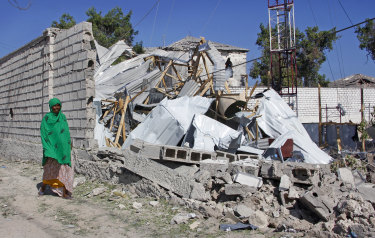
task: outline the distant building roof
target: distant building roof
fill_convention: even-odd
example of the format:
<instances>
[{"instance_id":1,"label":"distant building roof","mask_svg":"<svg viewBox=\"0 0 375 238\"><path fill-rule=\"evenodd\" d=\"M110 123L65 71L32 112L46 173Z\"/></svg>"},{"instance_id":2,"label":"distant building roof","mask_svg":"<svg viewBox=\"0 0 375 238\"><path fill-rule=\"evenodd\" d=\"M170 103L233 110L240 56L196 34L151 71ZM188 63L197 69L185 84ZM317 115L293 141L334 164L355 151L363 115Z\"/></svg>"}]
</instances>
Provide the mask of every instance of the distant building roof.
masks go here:
<instances>
[{"instance_id":1,"label":"distant building roof","mask_svg":"<svg viewBox=\"0 0 375 238\"><path fill-rule=\"evenodd\" d=\"M375 78L366 75L360 74L355 74L329 83L329 87L358 87L362 88L369 87L375 87Z\"/></svg>"},{"instance_id":2,"label":"distant building roof","mask_svg":"<svg viewBox=\"0 0 375 238\"><path fill-rule=\"evenodd\" d=\"M200 38L198 38L190 36L186 36L186 37L165 47L163 47L164 50L175 51L187 51L191 49L191 48L195 48L200 41ZM248 52L249 50L247 49L229 45L224 44L215 42L212 42L216 49L220 51L231 51L244 52Z\"/></svg>"}]
</instances>

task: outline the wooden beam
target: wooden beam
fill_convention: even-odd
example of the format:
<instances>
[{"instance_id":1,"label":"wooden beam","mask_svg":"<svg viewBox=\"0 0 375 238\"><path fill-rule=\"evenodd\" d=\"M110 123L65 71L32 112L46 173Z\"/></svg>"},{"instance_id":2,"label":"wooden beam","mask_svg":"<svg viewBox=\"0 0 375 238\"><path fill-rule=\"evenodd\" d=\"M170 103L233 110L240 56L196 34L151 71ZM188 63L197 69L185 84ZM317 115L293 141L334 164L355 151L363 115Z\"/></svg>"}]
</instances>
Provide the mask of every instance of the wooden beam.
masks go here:
<instances>
[{"instance_id":1,"label":"wooden beam","mask_svg":"<svg viewBox=\"0 0 375 238\"><path fill-rule=\"evenodd\" d=\"M168 64L164 70L161 76L159 81L156 86L157 87L159 87L160 83L163 82L164 87L167 88L164 78L167 73L167 70L168 72L170 66L172 65L173 61L174 60L170 60Z\"/></svg>"},{"instance_id":2,"label":"wooden beam","mask_svg":"<svg viewBox=\"0 0 375 238\"><path fill-rule=\"evenodd\" d=\"M111 131L113 126L116 114L117 110L116 111L117 107L117 104L116 107L114 111L114 114L111 121L110 129L109 130Z\"/></svg>"},{"instance_id":3,"label":"wooden beam","mask_svg":"<svg viewBox=\"0 0 375 238\"><path fill-rule=\"evenodd\" d=\"M210 89L212 82L213 81L209 81L199 95L202 96L209 90L207 89Z\"/></svg>"},{"instance_id":4,"label":"wooden beam","mask_svg":"<svg viewBox=\"0 0 375 238\"><path fill-rule=\"evenodd\" d=\"M255 139L251 132L246 125L245 129L250 139L253 140Z\"/></svg>"},{"instance_id":5,"label":"wooden beam","mask_svg":"<svg viewBox=\"0 0 375 238\"><path fill-rule=\"evenodd\" d=\"M173 63L172 66L172 67L175 73L179 80L180 81L182 82L183 81L180 75L174 65Z\"/></svg>"},{"instance_id":6,"label":"wooden beam","mask_svg":"<svg viewBox=\"0 0 375 238\"><path fill-rule=\"evenodd\" d=\"M122 126L122 128L120 127L119 129L122 129L123 133L122 131L123 135L123 140L125 143L126 137L125 118L124 116L124 122ZM127 96L124 104L124 109L123 109L126 116L126 112L130 99L130 98L131 97Z\"/></svg>"},{"instance_id":7,"label":"wooden beam","mask_svg":"<svg viewBox=\"0 0 375 238\"><path fill-rule=\"evenodd\" d=\"M143 88L145 89L143 89L133 97L130 99L129 104L131 102L146 90L146 87Z\"/></svg>"},{"instance_id":8,"label":"wooden beam","mask_svg":"<svg viewBox=\"0 0 375 238\"><path fill-rule=\"evenodd\" d=\"M177 77L168 73L165 75L168 76L178 81L179 81L181 80Z\"/></svg>"},{"instance_id":9,"label":"wooden beam","mask_svg":"<svg viewBox=\"0 0 375 238\"><path fill-rule=\"evenodd\" d=\"M115 144L117 144L121 135L122 130L123 132L122 128L125 122L125 114L127 105L129 101L129 96L126 97L126 102L123 106L122 111L121 109L122 116L121 114L120 124L118 128L117 134L116 135Z\"/></svg>"}]
</instances>

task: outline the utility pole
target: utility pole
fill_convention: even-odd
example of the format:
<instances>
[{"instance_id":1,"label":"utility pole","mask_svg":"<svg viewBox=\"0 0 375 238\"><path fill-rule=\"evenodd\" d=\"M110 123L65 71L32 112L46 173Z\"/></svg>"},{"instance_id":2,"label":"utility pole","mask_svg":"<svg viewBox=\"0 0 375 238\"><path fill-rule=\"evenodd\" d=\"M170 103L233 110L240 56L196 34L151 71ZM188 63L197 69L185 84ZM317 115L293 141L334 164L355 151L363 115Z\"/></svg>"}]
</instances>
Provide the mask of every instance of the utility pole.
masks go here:
<instances>
[{"instance_id":1,"label":"utility pole","mask_svg":"<svg viewBox=\"0 0 375 238\"><path fill-rule=\"evenodd\" d=\"M294 0L268 0L269 25L270 61L271 87L282 96L297 96L297 76L296 53L295 28L294 13Z\"/></svg>"}]
</instances>

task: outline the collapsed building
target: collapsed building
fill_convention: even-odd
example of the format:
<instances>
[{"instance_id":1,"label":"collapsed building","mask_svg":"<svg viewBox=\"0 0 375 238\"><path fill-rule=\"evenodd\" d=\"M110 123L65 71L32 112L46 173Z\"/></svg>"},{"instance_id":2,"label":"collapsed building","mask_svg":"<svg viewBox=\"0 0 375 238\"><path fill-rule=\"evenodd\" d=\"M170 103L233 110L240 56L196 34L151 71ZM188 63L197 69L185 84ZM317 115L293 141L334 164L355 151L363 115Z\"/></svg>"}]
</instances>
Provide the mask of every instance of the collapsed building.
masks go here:
<instances>
[{"instance_id":1,"label":"collapsed building","mask_svg":"<svg viewBox=\"0 0 375 238\"><path fill-rule=\"evenodd\" d=\"M226 72L224 46L204 39L189 38L168 47L153 50L136 56L122 40L107 50L94 40L90 23L83 22L67 30L49 28L38 38L14 52L0 59L1 113L0 155L5 158L15 158L39 160L42 152L39 135L39 123L48 109L48 98L59 97L63 101L62 109L68 118L74 149L75 172L97 179L126 184L128 189L138 194L165 198L199 211L206 217L230 217L234 222L249 223L259 227L268 227L280 231L309 231L314 225L319 228L316 232L331 233L346 235L350 232L366 235L375 234L374 187L361 171L348 168L338 168L332 171L332 157L317 146L299 120L296 113L275 91L248 87L248 81L243 88L233 88L234 82L243 82L247 78L235 72L231 78ZM114 64L119 56L126 55L128 60ZM369 152L367 162L373 168L372 156ZM245 51L238 49L241 54Z\"/></svg>"}]
</instances>

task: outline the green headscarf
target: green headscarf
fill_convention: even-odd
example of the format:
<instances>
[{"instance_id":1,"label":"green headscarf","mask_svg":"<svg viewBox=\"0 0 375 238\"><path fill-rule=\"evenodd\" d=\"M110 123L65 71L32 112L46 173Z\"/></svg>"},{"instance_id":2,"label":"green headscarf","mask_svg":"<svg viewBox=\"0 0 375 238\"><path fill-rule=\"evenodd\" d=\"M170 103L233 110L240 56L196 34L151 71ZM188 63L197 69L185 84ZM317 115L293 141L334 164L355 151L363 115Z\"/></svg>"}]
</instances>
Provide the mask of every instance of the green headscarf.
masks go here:
<instances>
[{"instance_id":1,"label":"green headscarf","mask_svg":"<svg viewBox=\"0 0 375 238\"><path fill-rule=\"evenodd\" d=\"M42 165L44 166L46 162L47 157L53 158L57 160L59 164L67 164L71 167L71 141L69 129L67 121L65 115L61 111L57 114L53 113L52 107L58 104L61 106L60 99L54 98L49 101L50 112L46 114L42 120L41 125L41 137L43 148L43 158Z\"/></svg>"}]
</instances>

